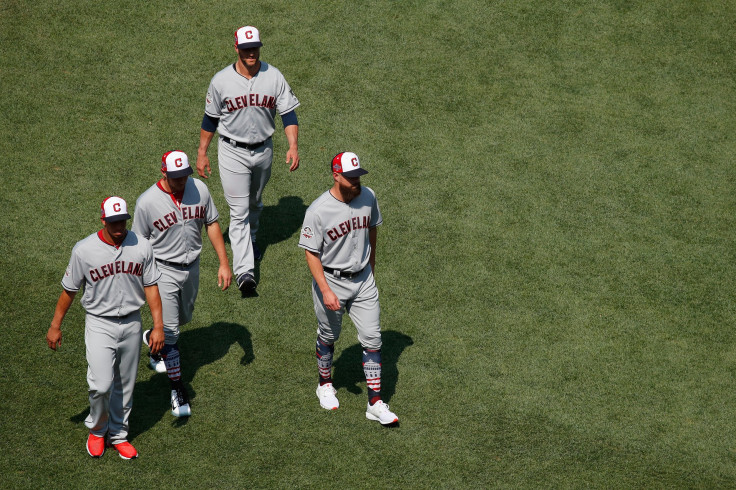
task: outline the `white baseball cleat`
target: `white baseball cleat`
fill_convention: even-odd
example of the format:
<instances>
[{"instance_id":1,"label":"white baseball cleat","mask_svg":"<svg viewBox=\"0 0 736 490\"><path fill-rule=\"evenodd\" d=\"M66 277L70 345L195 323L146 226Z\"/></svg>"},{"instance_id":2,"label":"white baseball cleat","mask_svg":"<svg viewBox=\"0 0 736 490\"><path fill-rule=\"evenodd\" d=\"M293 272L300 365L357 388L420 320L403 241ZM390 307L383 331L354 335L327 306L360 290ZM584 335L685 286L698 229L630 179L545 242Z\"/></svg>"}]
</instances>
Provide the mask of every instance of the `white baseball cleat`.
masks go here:
<instances>
[{"instance_id":1,"label":"white baseball cleat","mask_svg":"<svg viewBox=\"0 0 736 490\"><path fill-rule=\"evenodd\" d=\"M389 410L389 406L380 400L373 405L367 404L366 419L377 421L384 425L389 425L398 422L398 416Z\"/></svg>"},{"instance_id":2,"label":"white baseball cleat","mask_svg":"<svg viewBox=\"0 0 736 490\"><path fill-rule=\"evenodd\" d=\"M318 398L320 402L321 407L328 410L336 410L339 406L339 402L336 396L336 391L332 384L333 383L327 383L323 385L318 385L316 392Z\"/></svg>"},{"instance_id":3,"label":"white baseball cleat","mask_svg":"<svg viewBox=\"0 0 736 490\"><path fill-rule=\"evenodd\" d=\"M149 350L149 366L158 373L167 373L165 362L160 355L151 355ZM149 347L149 340L151 331L150 329L143 332L143 344Z\"/></svg>"},{"instance_id":4,"label":"white baseball cleat","mask_svg":"<svg viewBox=\"0 0 736 490\"><path fill-rule=\"evenodd\" d=\"M191 415L191 410L186 392L186 390L182 387L171 390L171 405L172 409L171 412L174 417L187 417Z\"/></svg>"},{"instance_id":5,"label":"white baseball cleat","mask_svg":"<svg viewBox=\"0 0 736 490\"><path fill-rule=\"evenodd\" d=\"M158 373L166 373L167 371L165 361L158 356L154 357L149 355L149 363L150 367Z\"/></svg>"}]
</instances>

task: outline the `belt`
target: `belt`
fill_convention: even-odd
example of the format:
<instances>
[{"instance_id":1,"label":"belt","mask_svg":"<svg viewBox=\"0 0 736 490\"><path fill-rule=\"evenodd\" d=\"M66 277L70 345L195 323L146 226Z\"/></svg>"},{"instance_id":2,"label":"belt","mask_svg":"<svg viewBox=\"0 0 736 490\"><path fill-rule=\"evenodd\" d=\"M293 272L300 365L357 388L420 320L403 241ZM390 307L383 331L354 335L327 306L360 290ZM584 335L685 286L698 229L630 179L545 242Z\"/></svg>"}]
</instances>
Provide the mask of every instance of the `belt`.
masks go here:
<instances>
[{"instance_id":1,"label":"belt","mask_svg":"<svg viewBox=\"0 0 736 490\"><path fill-rule=\"evenodd\" d=\"M190 266L192 264L185 264L172 262L161 259L156 258L156 261L162 264L170 267L185 268Z\"/></svg>"},{"instance_id":2,"label":"belt","mask_svg":"<svg viewBox=\"0 0 736 490\"><path fill-rule=\"evenodd\" d=\"M254 150L261 147L267 142L269 138L259 143L251 144L236 141L224 136L222 136L223 141L235 147L248 149L249 150Z\"/></svg>"},{"instance_id":3,"label":"belt","mask_svg":"<svg viewBox=\"0 0 736 490\"><path fill-rule=\"evenodd\" d=\"M366 268L361 269L360 271L354 272L342 271L323 266L323 270L337 278L346 278L351 279L361 274Z\"/></svg>"},{"instance_id":4,"label":"belt","mask_svg":"<svg viewBox=\"0 0 736 490\"><path fill-rule=\"evenodd\" d=\"M93 315L96 316L109 320L116 321L124 320L131 316L135 313L140 311L141 310L136 310L124 315Z\"/></svg>"}]
</instances>

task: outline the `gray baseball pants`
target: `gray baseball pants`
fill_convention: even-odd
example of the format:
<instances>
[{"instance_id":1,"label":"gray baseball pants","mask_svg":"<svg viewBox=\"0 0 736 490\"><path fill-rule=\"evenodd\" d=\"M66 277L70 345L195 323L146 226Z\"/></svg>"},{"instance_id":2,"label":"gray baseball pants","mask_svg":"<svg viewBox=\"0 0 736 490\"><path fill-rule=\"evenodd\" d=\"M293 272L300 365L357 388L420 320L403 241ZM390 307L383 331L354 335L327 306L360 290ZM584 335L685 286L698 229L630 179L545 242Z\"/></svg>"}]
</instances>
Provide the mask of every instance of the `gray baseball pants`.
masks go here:
<instances>
[{"instance_id":1,"label":"gray baseball pants","mask_svg":"<svg viewBox=\"0 0 736 490\"><path fill-rule=\"evenodd\" d=\"M171 266L158 262L157 264L162 275L158 283L159 292L161 297L165 339L165 344L172 345L177 343L180 335L180 327L191 321L198 292L200 272L199 265L200 261L199 257L192 263L185 267Z\"/></svg>"},{"instance_id":2,"label":"gray baseball pants","mask_svg":"<svg viewBox=\"0 0 736 490\"><path fill-rule=\"evenodd\" d=\"M103 317L87 314L85 320L85 339L88 368L87 379L89 387L90 412L84 423L93 434L102 438L108 433L110 442L114 444L125 441L129 431L129 416L132 408L133 394L138 368L142 338L140 309L123 318Z\"/></svg>"},{"instance_id":3,"label":"gray baseball pants","mask_svg":"<svg viewBox=\"0 0 736 490\"><path fill-rule=\"evenodd\" d=\"M255 261L251 240L255 241L259 223L259 218L263 208L262 193L270 178L273 153L273 141L269 138L262 146L254 150L235 147L220 139L218 145L218 157L219 171L225 197L230 210L229 236L233 253L233 271L236 276L254 270Z\"/></svg>"},{"instance_id":4,"label":"gray baseball pants","mask_svg":"<svg viewBox=\"0 0 736 490\"><path fill-rule=\"evenodd\" d=\"M314 307L318 322L318 337L324 344L334 344L339 338L342 328L342 318L346 311L356 327L359 343L365 348L375 350L380 349L382 345L380 323L380 309L378 292L370 266L367 266L360 275L352 279L342 278L336 278L329 273L325 273L328 284L340 301L341 309L337 311L328 310L324 305L322 294L313 280L312 288Z\"/></svg>"}]
</instances>

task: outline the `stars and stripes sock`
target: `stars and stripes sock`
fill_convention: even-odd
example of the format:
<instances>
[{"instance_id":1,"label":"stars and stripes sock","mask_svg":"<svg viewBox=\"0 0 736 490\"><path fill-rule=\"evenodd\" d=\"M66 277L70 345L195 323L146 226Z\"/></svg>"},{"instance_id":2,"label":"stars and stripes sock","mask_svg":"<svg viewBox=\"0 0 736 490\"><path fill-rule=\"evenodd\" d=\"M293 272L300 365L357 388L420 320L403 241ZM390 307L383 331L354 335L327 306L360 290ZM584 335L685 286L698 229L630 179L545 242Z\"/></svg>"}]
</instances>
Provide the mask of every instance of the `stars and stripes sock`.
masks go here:
<instances>
[{"instance_id":1,"label":"stars and stripes sock","mask_svg":"<svg viewBox=\"0 0 736 490\"><path fill-rule=\"evenodd\" d=\"M381 350L377 350L363 349L362 360L364 373L366 378L369 403L372 405L381 399L380 391L381 387Z\"/></svg>"},{"instance_id":2,"label":"stars and stripes sock","mask_svg":"<svg viewBox=\"0 0 736 490\"><path fill-rule=\"evenodd\" d=\"M172 385L181 380L180 353L177 344L170 345L166 344L160 353L163 358L166 366L168 377Z\"/></svg>"},{"instance_id":3,"label":"stars and stripes sock","mask_svg":"<svg viewBox=\"0 0 736 490\"><path fill-rule=\"evenodd\" d=\"M319 382L321 386L327 383L332 383L332 379L331 375L333 356L334 348L334 344L326 344L318 339L316 345L316 354L319 373Z\"/></svg>"}]
</instances>

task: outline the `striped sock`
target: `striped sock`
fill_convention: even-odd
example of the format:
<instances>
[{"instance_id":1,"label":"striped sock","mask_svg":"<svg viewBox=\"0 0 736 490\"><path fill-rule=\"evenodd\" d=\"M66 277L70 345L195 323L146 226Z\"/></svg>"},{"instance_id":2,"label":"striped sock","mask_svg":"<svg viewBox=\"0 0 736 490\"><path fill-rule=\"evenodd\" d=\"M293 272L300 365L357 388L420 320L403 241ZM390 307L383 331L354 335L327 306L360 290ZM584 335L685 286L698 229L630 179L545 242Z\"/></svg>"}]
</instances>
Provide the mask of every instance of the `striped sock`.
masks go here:
<instances>
[{"instance_id":1,"label":"striped sock","mask_svg":"<svg viewBox=\"0 0 736 490\"><path fill-rule=\"evenodd\" d=\"M325 344L318 339L316 345L316 354L319 373L319 382L321 386L327 383L332 383L332 379L331 375L333 356L334 348L334 344Z\"/></svg>"},{"instance_id":2,"label":"striped sock","mask_svg":"<svg viewBox=\"0 0 736 490\"><path fill-rule=\"evenodd\" d=\"M172 345L165 345L161 352L161 354L165 362L168 377L172 384L178 382L181 378L180 355L177 343Z\"/></svg>"},{"instance_id":3,"label":"striped sock","mask_svg":"<svg viewBox=\"0 0 736 490\"><path fill-rule=\"evenodd\" d=\"M362 357L363 368L366 379L369 402L372 405L381 399L380 391L381 387L381 350L376 350L364 349Z\"/></svg>"}]
</instances>

